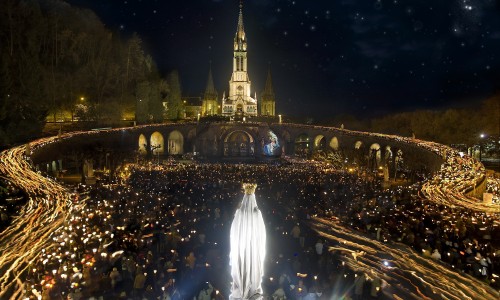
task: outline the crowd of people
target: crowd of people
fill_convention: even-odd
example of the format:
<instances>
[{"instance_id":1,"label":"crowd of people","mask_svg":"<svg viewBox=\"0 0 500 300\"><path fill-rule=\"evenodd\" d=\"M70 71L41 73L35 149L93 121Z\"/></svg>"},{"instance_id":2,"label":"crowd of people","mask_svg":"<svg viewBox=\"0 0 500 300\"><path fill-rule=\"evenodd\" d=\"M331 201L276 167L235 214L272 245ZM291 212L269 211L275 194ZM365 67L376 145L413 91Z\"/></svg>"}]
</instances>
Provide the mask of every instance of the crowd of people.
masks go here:
<instances>
[{"instance_id":1,"label":"crowd of people","mask_svg":"<svg viewBox=\"0 0 500 300\"><path fill-rule=\"evenodd\" d=\"M313 299L385 297L380 288L382 280L353 272L343 265L339 252L327 250L336 242L322 239L305 225L312 215L328 218L338 216L344 224L385 243L402 242L412 246L423 255L443 262L460 271L469 273L496 286L494 273L498 270L498 228L495 222L499 217L433 203L417 197L418 185L382 190L379 182L335 169L321 163L295 161L288 164L244 164L197 163L162 166L131 164L122 183L98 183L94 186L78 186L73 201L84 204L53 238L55 246L45 250L29 268L27 297L47 299L180 299L227 299L230 280L228 261L229 247L229 230L234 212L242 196L241 182L254 182L258 183L257 200L263 214L269 236L266 269L263 285L266 297L278 299Z\"/></svg>"},{"instance_id":2,"label":"crowd of people","mask_svg":"<svg viewBox=\"0 0 500 300\"><path fill-rule=\"evenodd\" d=\"M439 184L444 189L453 189L465 192L472 187L476 186L485 176L485 168L481 163L468 157L462 157L456 153L451 152L448 156L444 163L442 165L440 171L436 173L432 180L433 185Z\"/></svg>"},{"instance_id":3,"label":"crowd of people","mask_svg":"<svg viewBox=\"0 0 500 300\"><path fill-rule=\"evenodd\" d=\"M25 202L24 196L22 192L8 181L0 179L0 233L9 225L12 217L19 209Z\"/></svg>"},{"instance_id":4,"label":"crowd of people","mask_svg":"<svg viewBox=\"0 0 500 300\"><path fill-rule=\"evenodd\" d=\"M73 299L103 296L142 298L179 296L186 300L208 294L227 296L230 279L227 272L228 232L233 213L241 195L241 181L257 181L259 185L258 197L261 201L269 228L274 228L269 247L282 248L270 252L269 261L278 261L265 284L268 293L272 294L275 284L281 284L288 294L294 289L299 293L305 293L304 280L297 281L291 268L301 274L306 272L296 266L301 264L299 255L306 245L304 239L300 242L298 235L303 238L306 229L288 205L284 204L282 195L293 179L303 183L301 189L296 191L293 195L307 197L307 184L312 174L318 173L317 166L307 164L284 167L264 165L226 165L220 164L200 165L196 164L165 167L135 167L125 184L117 185L97 185L93 187L80 187L76 194L85 199L74 199L85 202L85 208L75 214L54 240L59 247L44 251L37 262L32 265L28 281L35 286L29 293L35 297L40 294L45 298L69 297ZM280 240L290 244L295 240L294 246L284 247ZM319 287L313 287L311 291L320 294ZM307 269L311 266L302 262Z\"/></svg>"},{"instance_id":5,"label":"crowd of people","mask_svg":"<svg viewBox=\"0 0 500 300\"><path fill-rule=\"evenodd\" d=\"M371 135L394 142L417 144L441 157L444 163L435 176L424 184L384 190L376 174L360 177L341 170L332 162L339 161L338 157L321 157L327 164L298 159L282 164L246 164L197 163L172 165L130 164L127 178L119 182L100 181L92 186L68 187L74 190L71 216L55 235L42 235L54 241L40 253L15 262L25 283L25 298L48 299L227 299L229 291L228 244L229 229L234 211L242 197L241 182L250 181L258 183L257 200L264 215L268 231L268 252L263 286L266 298L282 299L385 298L384 281L367 273L351 271L343 262L343 253L331 250L330 246L336 246L336 241L322 239L306 225L311 223L311 216L334 219L355 230L361 236L368 236L388 244L399 242L410 245L421 255L442 263L457 271L471 274L498 289L498 213L465 208L459 203L432 201L419 197L419 191L433 200L437 190L441 195L466 192L484 179L485 169L480 163L445 146L409 138L345 131L344 134L365 136ZM23 193L7 182L0 182L0 233L23 202ZM494 194L493 202L498 203L499 180L488 181L487 192ZM54 198L46 197L44 201L53 203Z\"/></svg>"},{"instance_id":6,"label":"crowd of people","mask_svg":"<svg viewBox=\"0 0 500 300\"><path fill-rule=\"evenodd\" d=\"M488 177L488 179L486 188L486 192L491 194L492 196L492 203L496 204L500 204L500 173L495 173L499 175L493 176Z\"/></svg>"}]
</instances>

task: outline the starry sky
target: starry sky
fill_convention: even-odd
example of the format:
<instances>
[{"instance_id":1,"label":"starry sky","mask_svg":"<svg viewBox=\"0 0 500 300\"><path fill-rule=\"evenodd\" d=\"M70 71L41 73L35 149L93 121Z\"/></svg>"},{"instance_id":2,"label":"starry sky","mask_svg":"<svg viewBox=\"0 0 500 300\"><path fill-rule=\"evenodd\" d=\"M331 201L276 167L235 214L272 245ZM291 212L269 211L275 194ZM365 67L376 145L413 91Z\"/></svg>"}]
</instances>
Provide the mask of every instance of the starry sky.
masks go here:
<instances>
[{"instance_id":1,"label":"starry sky","mask_svg":"<svg viewBox=\"0 0 500 300\"><path fill-rule=\"evenodd\" d=\"M243 4L244 22L248 43L248 67L253 90L259 95L264 86L269 67L271 71L277 102L277 113L321 119L342 114L350 114L360 118L376 117L391 113L421 109L442 109L450 107L472 107L500 90L500 0L258 0L245 0ZM136 31L143 40L146 51L152 55L163 76L175 68L180 72L183 96L200 96L204 91L211 61L215 85L220 97L227 90L232 68L232 45L237 23L239 8L239 0L196 0L174 1L152 0L67 0L71 5L92 9L107 27L125 37Z\"/></svg>"}]
</instances>

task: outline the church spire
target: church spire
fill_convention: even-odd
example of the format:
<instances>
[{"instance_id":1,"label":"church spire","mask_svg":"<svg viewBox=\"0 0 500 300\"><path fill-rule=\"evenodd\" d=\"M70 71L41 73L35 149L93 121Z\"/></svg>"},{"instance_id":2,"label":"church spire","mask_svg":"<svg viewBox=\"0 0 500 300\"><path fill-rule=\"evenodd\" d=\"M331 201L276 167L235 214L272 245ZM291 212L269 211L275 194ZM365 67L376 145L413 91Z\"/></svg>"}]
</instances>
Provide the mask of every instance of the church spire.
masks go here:
<instances>
[{"instance_id":1,"label":"church spire","mask_svg":"<svg viewBox=\"0 0 500 300\"><path fill-rule=\"evenodd\" d=\"M275 96L272 84L271 74L270 67L269 67L265 86L264 90L261 95L260 101L260 105L261 115L266 116L275 116Z\"/></svg>"},{"instance_id":2,"label":"church spire","mask_svg":"<svg viewBox=\"0 0 500 300\"><path fill-rule=\"evenodd\" d=\"M265 85L265 90L264 88L263 94L271 96L273 99L274 97L274 93L272 84L271 71L269 66L266 82Z\"/></svg>"},{"instance_id":3,"label":"church spire","mask_svg":"<svg viewBox=\"0 0 500 300\"><path fill-rule=\"evenodd\" d=\"M243 3L244 2L240 1L240 5L239 6L240 10L239 11L238 28L238 34L244 33L243 18Z\"/></svg>"},{"instance_id":4,"label":"church spire","mask_svg":"<svg viewBox=\"0 0 500 300\"><path fill-rule=\"evenodd\" d=\"M243 4L242 0L240 0L239 10L239 14L237 30L235 37L234 44L234 50L237 51L246 51L247 43L246 44L246 39L243 22Z\"/></svg>"},{"instance_id":5,"label":"church spire","mask_svg":"<svg viewBox=\"0 0 500 300\"><path fill-rule=\"evenodd\" d=\"M205 93L205 95L213 95L217 94L216 90L215 90L212 73L211 67L211 63L210 65L208 77Z\"/></svg>"},{"instance_id":6,"label":"church spire","mask_svg":"<svg viewBox=\"0 0 500 300\"><path fill-rule=\"evenodd\" d=\"M218 99L218 94L216 90L214 85L211 67L211 62L210 65L207 83L204 95L203 96L202 109L202 113L201 111L202 116L213 115L215 115L219 113L219 111L218 106L219 108Z\"/></svg>"}]
</instances>

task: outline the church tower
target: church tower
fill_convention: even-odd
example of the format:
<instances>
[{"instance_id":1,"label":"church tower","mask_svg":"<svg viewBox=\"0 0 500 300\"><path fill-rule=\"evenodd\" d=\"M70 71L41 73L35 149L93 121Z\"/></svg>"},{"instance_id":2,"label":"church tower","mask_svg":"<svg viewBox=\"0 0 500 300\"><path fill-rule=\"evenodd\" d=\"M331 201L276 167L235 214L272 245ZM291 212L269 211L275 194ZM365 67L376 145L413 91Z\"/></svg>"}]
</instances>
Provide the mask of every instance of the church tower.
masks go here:
<instances>
[{"instance_id":1,"label":"church tower","mask_svg":"<svg viewBox=\"0 0 500 300\"><path fill-rule=\"evenodd\" d=\"M265 88L261 95L260 102L260 115L267 116L275 116L275 95L273 90L270 67L269 68L266 81Z\"/></svg>"},{"instance_id":2,"label":"church tower","mask_svg":"<svg viewBox=\"0 0 500 300\"><path fill-rule=\"evenodd\" d=\"M223 97L222 102L222 114L228 116L232 116L236 115L241 116L257 116L257 98L251 96L251 82L248 75L247 68L247 42L243 24L243 18L242 5L240 1L240 8L237 29L235 36L233 49L234 53L233 58L233 70L231 78L229 82L229 93L227 97Z\"/></svg>"},{"instance_id":3,"label":"church tower","mask_svg":"<svg viewBox=\"0 0 500 300\"><path fill-rule=\"evenodd\" d=\"M207 84L203 97L201 115L203 116L207 116L216 115L219 113L218 108L218 94L216 90L215 89L212 74L211 65L210 67L208 77Z\"/></svg>"}]
</instances>

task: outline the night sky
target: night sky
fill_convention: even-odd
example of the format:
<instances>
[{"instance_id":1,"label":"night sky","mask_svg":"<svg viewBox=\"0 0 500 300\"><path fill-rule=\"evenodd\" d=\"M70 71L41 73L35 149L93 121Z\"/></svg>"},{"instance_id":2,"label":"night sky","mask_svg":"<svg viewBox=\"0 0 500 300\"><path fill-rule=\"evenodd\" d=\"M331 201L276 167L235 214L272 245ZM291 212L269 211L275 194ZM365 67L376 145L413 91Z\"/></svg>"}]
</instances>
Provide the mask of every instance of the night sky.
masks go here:
<instances>
[{"instance_id":1,"label":"night sky","mask_svg":"<svg viewBox=\"0 0 500 300\"><path fill-rule=\"evenodd\" d=\"M271 68L277 101L277 113L318 118L348 113L360 117L372 117L394 112L469 106L480 102L500 89L500 0L389 0L246 0L244 4L244 21L248 42L249 73L253 91L260 95L265 83L267 68ZM200 96L204 90L211 60L215 84L220 96L227 89L232 69L232 50L239 9L237 0L188 0L180 1L140 0L108 1L98 0L69 0L71 4L93 10L109 28L126 37L136 31L143 39L146 50L152 55L163 76L173 69L180 71L183 96Z\"/></svg>"}]
</instances>

